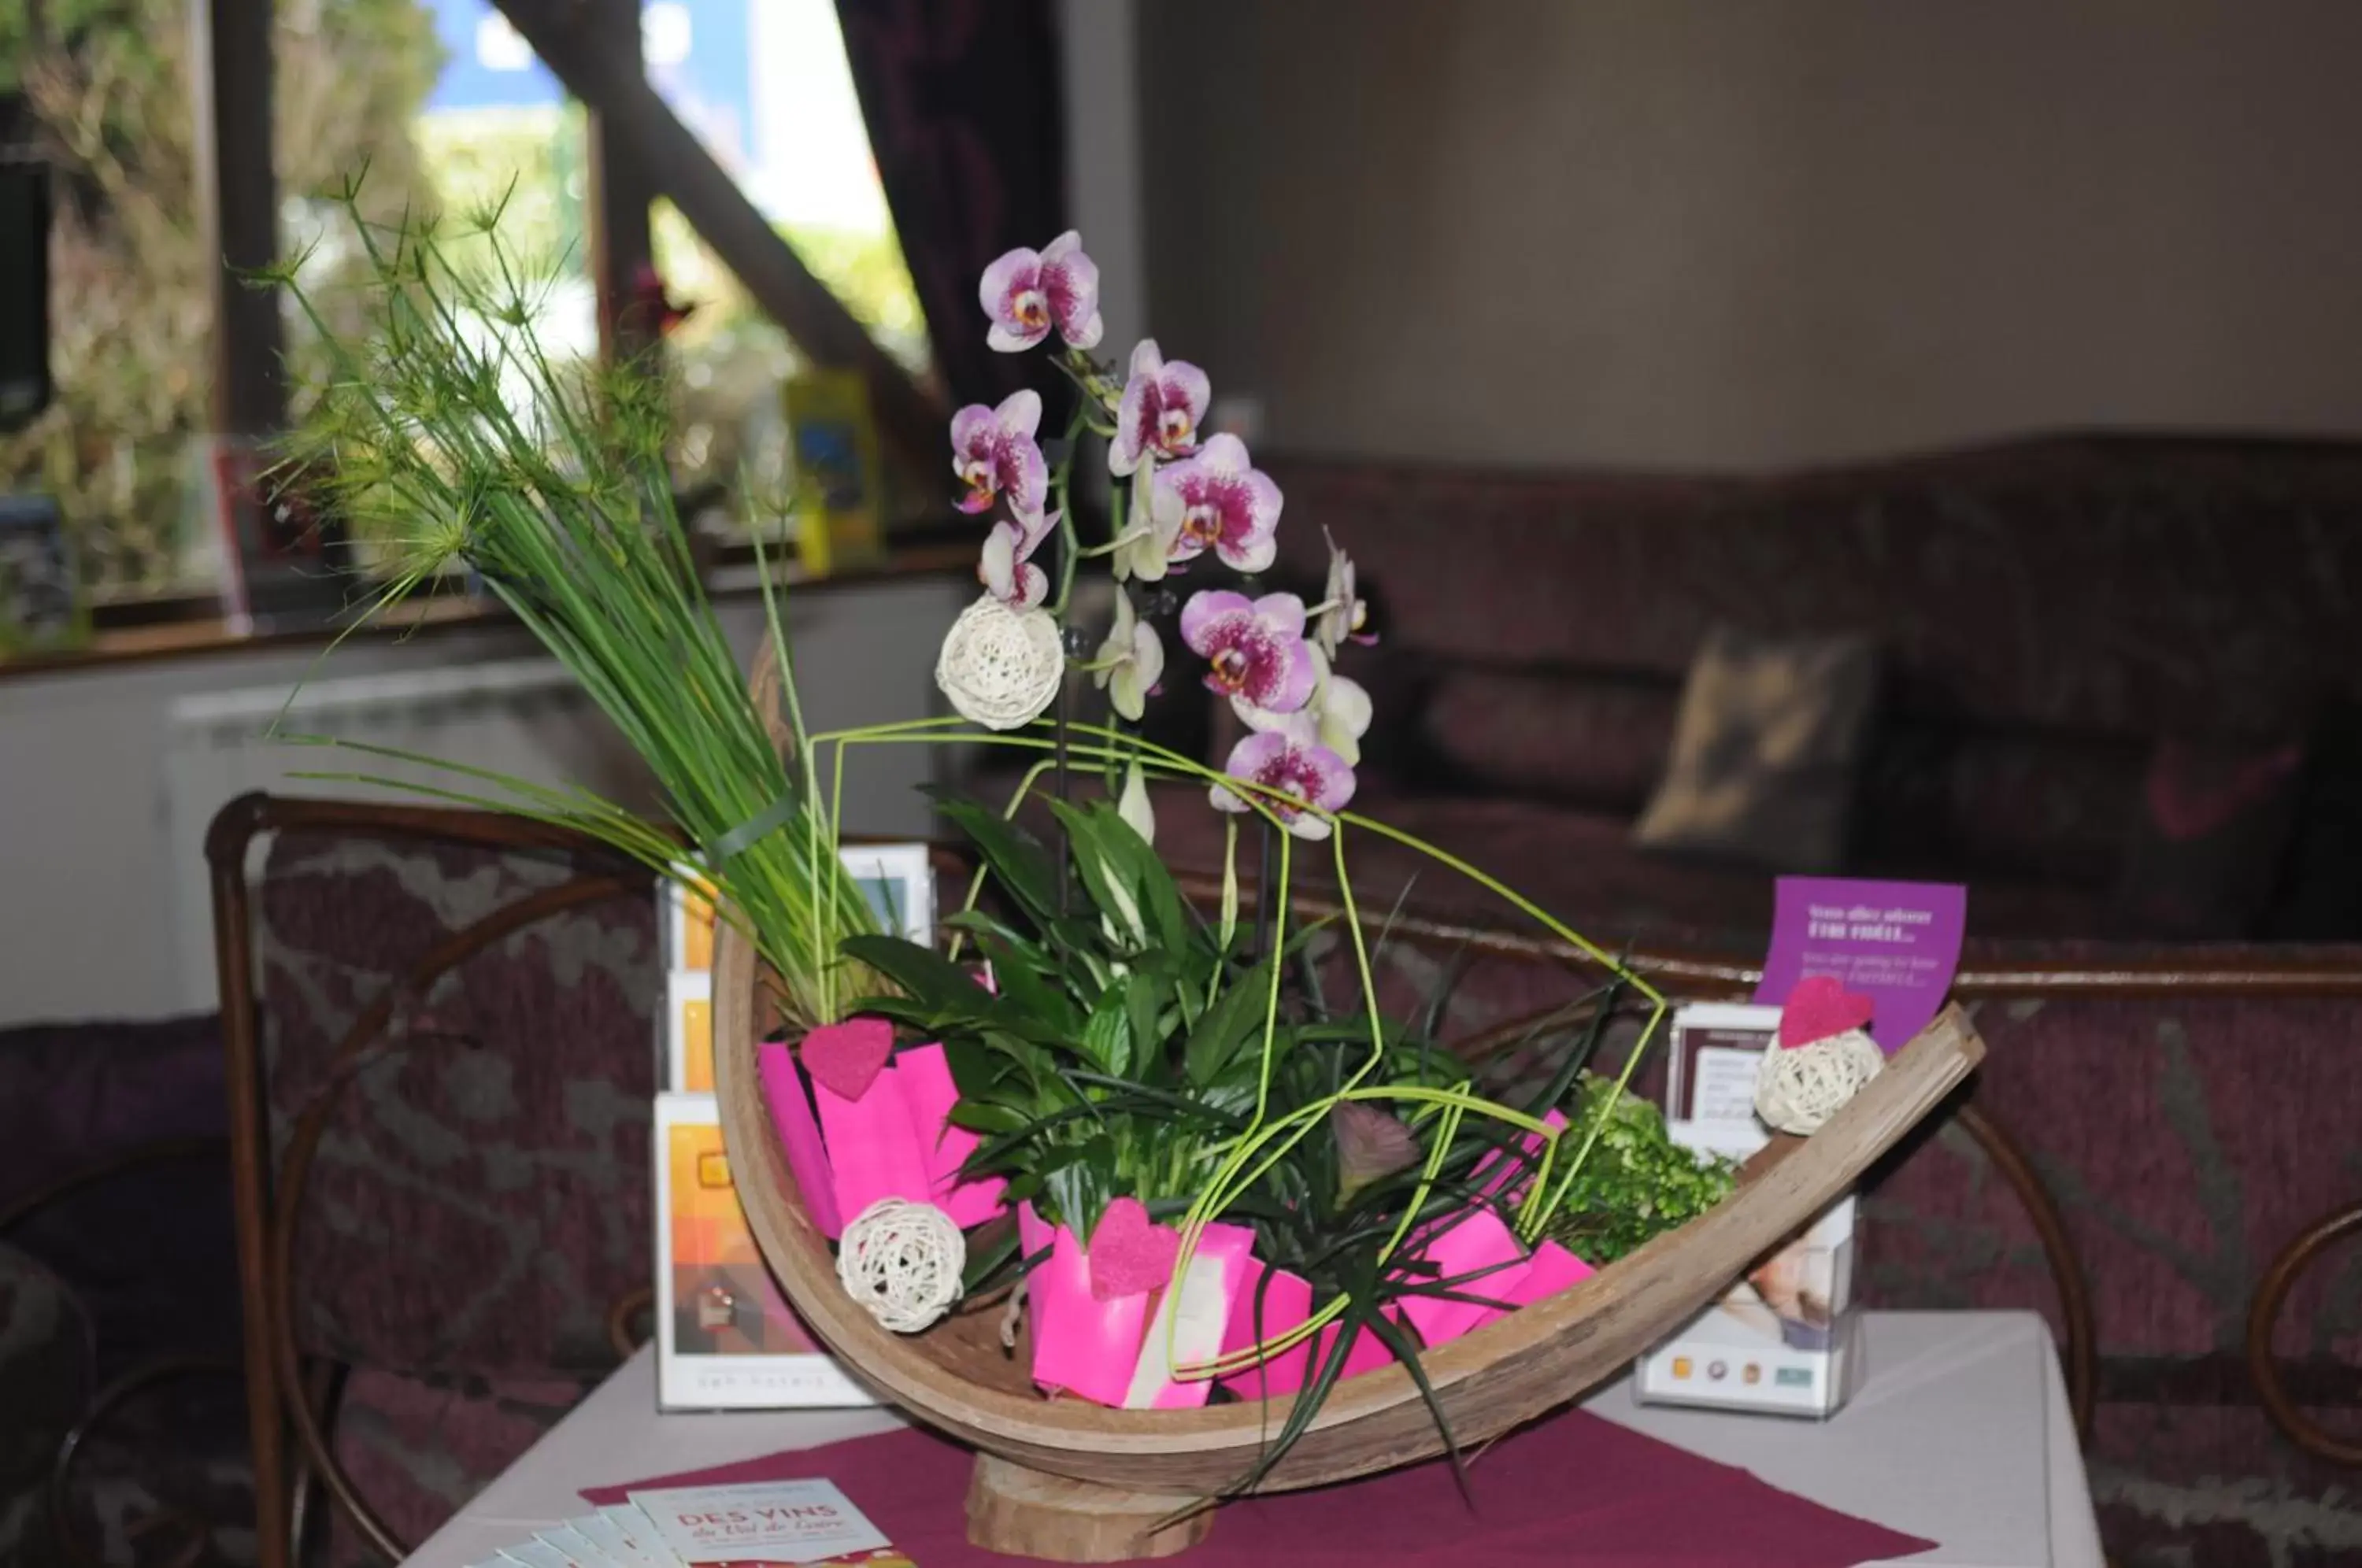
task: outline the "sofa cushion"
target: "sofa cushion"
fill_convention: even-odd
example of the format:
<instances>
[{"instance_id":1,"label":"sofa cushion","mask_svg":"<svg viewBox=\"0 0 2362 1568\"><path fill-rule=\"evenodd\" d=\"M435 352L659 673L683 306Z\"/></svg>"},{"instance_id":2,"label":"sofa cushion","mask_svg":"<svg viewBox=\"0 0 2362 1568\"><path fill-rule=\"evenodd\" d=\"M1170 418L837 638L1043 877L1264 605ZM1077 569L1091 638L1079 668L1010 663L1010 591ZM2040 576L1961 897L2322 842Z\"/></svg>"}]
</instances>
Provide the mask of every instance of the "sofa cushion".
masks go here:
<instances>
[{"instance_id":1,"label":"sofa cushion","mask_svg":"<svg viewBox=\"0 0 2362 1568\"><path fill-rule=\"evenodd\" d=\"M2159 743L2144 780L2115 895L2118 925L2162 936L2226 939L2252 935L2275 890L2294 819L2304 748L2298 742L2190 741L2169 736Z\"/></svg>"},{"instance_id":2,"label":"sofa cushion","mask_svg":"<svg viewBox=\"0 0 2362 1568\"><path fill-rule=\"evenodd\" d=\"M1635 828L1636 842L1653 849L1700 852L1789 871L1835 871L1842 861L1848 816L1876 688L1876 656L1868 639L1857 636L1762 639L1725 627L1711 633L1688 672L1664 778Z\"/></svg>"},{"instance_id":3,"label":"sofa cushion","mask_svg":"<svg viewBox=\"0 0 2362 1568\"><path fill-rule=\"evenodd\" d=\"M1669 681L1597 672L1518 668L1463 662L1444 668L1432 677L1424 693L1421 733L1443 783L1534 800L1558 801L1605 812L1637 815L1661 777L1672 745L1680 690Z\"/></svg>"}]
</instances>

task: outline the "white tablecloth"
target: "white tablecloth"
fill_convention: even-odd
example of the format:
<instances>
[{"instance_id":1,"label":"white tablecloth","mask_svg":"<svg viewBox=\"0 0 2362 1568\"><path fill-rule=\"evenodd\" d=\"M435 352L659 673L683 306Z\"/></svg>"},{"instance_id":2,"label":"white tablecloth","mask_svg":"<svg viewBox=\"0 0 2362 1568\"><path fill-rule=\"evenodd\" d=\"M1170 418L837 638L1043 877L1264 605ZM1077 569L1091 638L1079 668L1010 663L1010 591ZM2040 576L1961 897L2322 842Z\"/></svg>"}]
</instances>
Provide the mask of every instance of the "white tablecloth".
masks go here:
<instances>
[{"instance_id":1,"label":"white tablecloth","mask_svg":"<svg viewBox=\"0 0 2362 1568\"><path fill-rule=\"evenodd\" d=\"M1948 1568L2103 1568L2096 1525L2055 1354L2043 1324L2033 1313L1870 1313L1862 1324L1868 1376L1852 1404L1824 1423L1781 1417L1637 1407L1622 1380L1585 1401L1594 1412L1712 1459L1747 1468L1772 1485L1941 1544L1908 1562ZM655 1409L653 1352L642 1350L408 1560L413 1568L462 1568L586 1509L577 1489L718 1464L786 1449L814 1446L890 1429L899 1419L882 1410L661 1414Z\"/></svg>"}]
</instances>

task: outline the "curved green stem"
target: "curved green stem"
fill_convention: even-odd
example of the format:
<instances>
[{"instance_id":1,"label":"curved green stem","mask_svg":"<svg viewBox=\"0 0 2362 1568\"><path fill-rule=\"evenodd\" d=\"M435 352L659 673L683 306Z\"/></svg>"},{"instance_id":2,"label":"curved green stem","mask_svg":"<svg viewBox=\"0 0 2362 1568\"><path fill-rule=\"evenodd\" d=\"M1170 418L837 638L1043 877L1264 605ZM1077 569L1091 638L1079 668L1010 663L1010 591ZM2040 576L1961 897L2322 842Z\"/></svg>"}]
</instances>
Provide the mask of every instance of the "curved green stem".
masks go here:
<instances>
[{"instance_id":1,"label":"curved green stem","mask_svg":"<svg viewBox=\"0 0 2362 1568\"><path fill-rule=\"evenodd\" d=\"M1052 477L1053 503L1058 514L1061 544L1058 589L1048 611L1063 628L1079 555L1079 540L1073 515L1071 498L1072 475L1080 443L1079 439L1087 424L1088 403L1079 399L1066 427L1064 451Z\"/></svg>"}]
</instances>

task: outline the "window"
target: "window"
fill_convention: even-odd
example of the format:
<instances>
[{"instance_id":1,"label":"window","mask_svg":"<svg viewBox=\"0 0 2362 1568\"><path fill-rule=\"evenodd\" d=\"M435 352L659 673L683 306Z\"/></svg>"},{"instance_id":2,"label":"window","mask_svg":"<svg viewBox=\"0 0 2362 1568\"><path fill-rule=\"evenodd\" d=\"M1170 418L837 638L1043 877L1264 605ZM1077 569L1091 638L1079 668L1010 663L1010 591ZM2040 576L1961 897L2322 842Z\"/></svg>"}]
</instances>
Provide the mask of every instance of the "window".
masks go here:
<instances>
[{"instance_id":1,"label":"window","mask_svg":"<svg viewBox=\"0 0 2362 1568\"><path fill-rule=\"evenodd\" d=\"M187 0L46 0L37 8L0 0L0 143L35 145L60 173L52 266L56 403L28 429L0 437L0 490L56 495L96 606L211 596L220 580L208 464L213 275L202 231ZM563 271L536 326L552 354L596 350L585 115L489 0L278 0L274 9L275 167L283 242L323 286L353 259L357 238L331 221L331 196L364 168L363 205L384 220L439 210L447 223L499 204L504 241ZM870 153L831 0L646 0L641 40L650 79L819 277L900 362L924 376L931 359L924 326ZM670 342L682 395L678 458L684 488L705 490L734 533L760 507L737 491L742 472L762 484L782 478L781 385L800 366L794 348L667 204L654 214L656 261L674 297L697 306ZM299 362L317 346L290 308L285 348Z\"/></svg>"},{"instance_id":2,"label":"window","mask_svg":"<svg viewBox=\"0 0 2362 1568\"><path fill-rule=\"evenodd\" d=\"M916 293L891 222L847 64L833 0L650 0L644 14L643 46L649 80L794 249L804 264L893 357L917 376L929 373L932 359ZM696 307L668 340L682 387L678 464L684 489L728 492L720 512L736 532L774 508L786 485L782 385L802 364L795 348L668 204L659 203L654 223L656 262L673 297Z\"/></svg>"},{"instance_id":3,"label":"window","mask_svg":"<svg viewBox=\"0 0 2362 1568\"><path fill-rule=\"evenodd\" d=\"M190 574L182 530L192 441L205 421L211 303L193 186L195 136L185 86L189 28L184 0L50 0L39 9L0 4L0 139L49 161L56 174L50 269L54 402L28 429L0 436L0 492L44 492L57 497L85 585L100 602L174 591Z\"/></svg>"}]
</instances>

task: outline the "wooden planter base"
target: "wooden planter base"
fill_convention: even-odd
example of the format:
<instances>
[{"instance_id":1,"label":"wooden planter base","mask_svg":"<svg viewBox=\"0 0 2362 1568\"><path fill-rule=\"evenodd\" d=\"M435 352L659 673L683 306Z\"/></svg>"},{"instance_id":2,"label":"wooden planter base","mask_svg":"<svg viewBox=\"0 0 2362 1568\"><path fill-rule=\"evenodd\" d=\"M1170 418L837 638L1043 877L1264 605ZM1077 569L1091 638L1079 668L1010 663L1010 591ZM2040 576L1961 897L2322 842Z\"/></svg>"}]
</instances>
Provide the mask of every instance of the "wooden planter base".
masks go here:
<instances>
[{"instance_id":1,"label":"wooden planter base","mask_svg":"<svg viewBox=\"0 0 2362 1568\"><path fill-rule=\"evenodd\" d=\"M1215 1509L1198 1498L1136 1492L1032 1470L988 1452L978 1454L966 1500L970 1542L990 1551L1072 1563L1101 1563L1168 1557L1201 1542L1212 1529Z\"/></svg>"}]
</instances>

